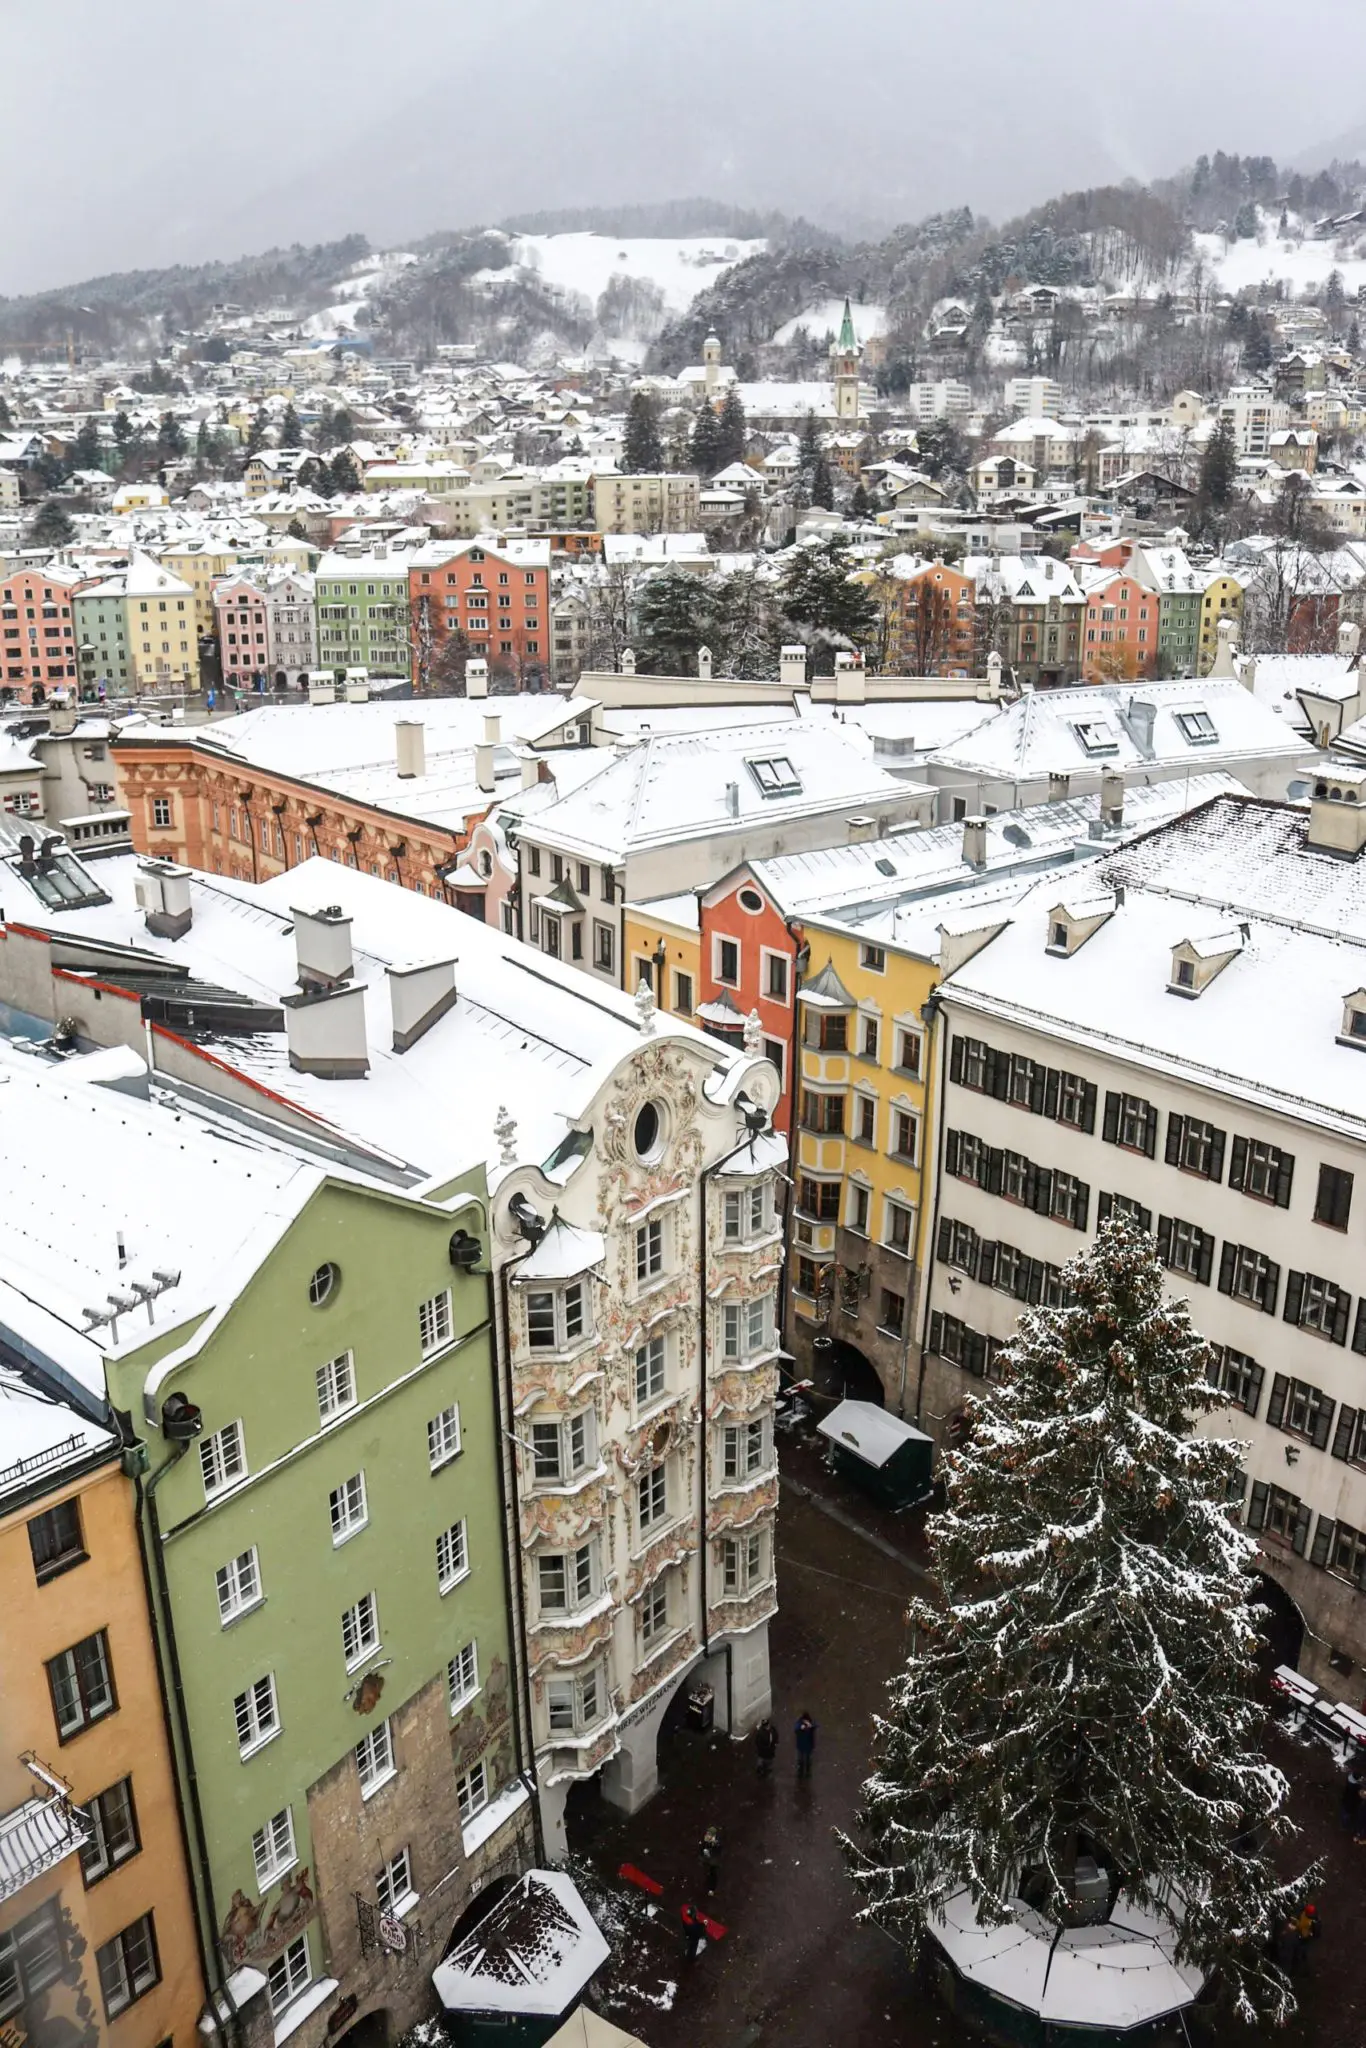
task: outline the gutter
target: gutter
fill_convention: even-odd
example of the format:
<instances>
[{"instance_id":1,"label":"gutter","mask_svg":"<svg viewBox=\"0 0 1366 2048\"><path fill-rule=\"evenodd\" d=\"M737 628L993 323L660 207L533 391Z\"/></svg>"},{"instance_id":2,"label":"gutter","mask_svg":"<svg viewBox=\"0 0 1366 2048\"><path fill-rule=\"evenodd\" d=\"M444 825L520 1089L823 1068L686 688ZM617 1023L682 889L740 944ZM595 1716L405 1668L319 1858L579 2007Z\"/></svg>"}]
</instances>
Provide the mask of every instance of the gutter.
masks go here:
<instances>
[{"instance_id":1,"label":"gutter","mask_svg":"<svg viewBox=\"0 0 1366 2048\"><path fill-rule=\"evenodd\" d=\"M513 1426L515 1410L509 1341L509 1267L505 1264L498 1271L496 1296L492 1249L492 1217L485 1208L485 1225L488 1238L486 1289L492 1350L495 1414L500 1418L498 1457L499 1497L505 1532L504 1600L510 1651L516 1670L514 1728L518 1775L531 1799L536 1858L544 1864L546 1853L536 1769L520 1539L521 1516Z\"/></svg>"},{"instance_id":2,"label":"gutter","mask_svg":"<svg viewBox=\"0 0 1366 2048\"><path fill-rule=\"evenodd\" d=\"M926 1276L922 1306L920 1358L914 1415L917 1427L921 1422L929 1327L933 1249L937 1241L940 1196L944 1174L943 1166L947 1121L944 1102L945 1052L948 1040L948 1023L942 1009L941 984L936 984L922 1009L922 1015L930 1029L938 1068L933 1098L937 1120L933 1200L929 1213L929 1238L922 1240L922 1255L918 1262L921 1270ZM908 1357L903 1349L901 1393L901 1412L904 1417L905 1374ZM921 1227L924 1231L927 1208L924 1196L922 1167Z\"/></svg>"}]
</instances>

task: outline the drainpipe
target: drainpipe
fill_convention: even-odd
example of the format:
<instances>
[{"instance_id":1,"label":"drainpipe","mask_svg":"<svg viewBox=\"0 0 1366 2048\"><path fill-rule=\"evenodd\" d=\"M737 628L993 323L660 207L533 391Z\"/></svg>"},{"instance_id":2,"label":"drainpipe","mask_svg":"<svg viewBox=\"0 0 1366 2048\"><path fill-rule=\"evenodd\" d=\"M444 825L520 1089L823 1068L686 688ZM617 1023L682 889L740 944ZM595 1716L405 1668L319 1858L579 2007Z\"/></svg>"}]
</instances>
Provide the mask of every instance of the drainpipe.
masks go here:
<instances>
[{"instance_id":1,"label":"drainpipe","mask_svg":"<svg viewBox=\"0 0 1366 2048\"><path fill-rule=\"evenodd\" d=\"M189 1444L181 1442L145 1485L140 1470L134 1474L139 1535L145 1588L150 1610L155 1613L149 1571L149 1552L163 1628L194 1836L194 1850L192 1854L181 1789L177 1784L177 1806L187 1861L198 1868L205 1909L214 1933L219 1926L207 1840L167 1576L156 1495L159 1485L185 1454ZM206 1942L198 1910L193 1914L202 1974L212 2004L216 1986L229 2012L228 2039L239 2040L241 2022L215 1942ZM157 1658L158 1680L164 1710L167 1706L162 1658Z\"/></svg>"},{"instance_id":2,"label":"drainpipe","mask_svg":"<svg viewBox=\"0 0 1366 2048\"><path fill-rule=\"evenodd\" d=\"M509 1335L509 1269L506 1264L498 1270L497 1304L502 1314L496 1317L491 1214L485 1210L488 1251L487 1292L496 1414L506 1410L506 1428L500 1428L498 1467L500 1507L507 1536L508 1565L504 1593L510 1648L518 1674L514 1723L518 1756L518 1774L531 1796L535 1851L538 1864L546 1860L536 1769L522 1571L521 1520L515 1448L512 1437L515 1410Z\"/></svg>"},{"instance_id":3,"label":"drainpipe","mask_svg":"<svg viewBox=\"0 0 1366 2048\"><path fill-rule=\"evenodd\" d=\"M789 1222L795 1206L798 1161L797 1152L799 1140L800 1035L801 1013L798 997L799 982L798 959L804 940L791 919L783 919L793 945L792 968L792 1015L788 1059L788 1099L789 1115L788 1146L788 1174L791 1193L787 1200L787 1218ZM789 1232L785 1231L780 1311L780 1325L784 1348L788 1348L788 1302L790 1294L792 1252Z\"/></svg>"},{"instance_id":4,"label":"drainpipe","mask_svg":"<svg viewBox=\"0 0 1366 2048\"><path fill-rule=\"evenodd\" d=\"M922 1254L919 1264L926 1277L922 1304L921 1353L918 1373L915 1412L915 1425L920 1426L925 1378L930 1311L932 1259L937 1233L947 1118L945 1113L944 1092L948 1025L943 1015L941 989L938 985L931 991L921 1013L931 1031L933 1047L932 1060L937 1060L938 1069L933 1099L938 1122L935 1138L936 1152L933 1203L929 1218L929 1238L922 1237ZM922 1198L920 1207L923 1233L927 1206L924 1200L922 1168ZM904 1416L904 1379L906 1359L903 1354L902 1411Z\"/></svg>"}]
</instances>

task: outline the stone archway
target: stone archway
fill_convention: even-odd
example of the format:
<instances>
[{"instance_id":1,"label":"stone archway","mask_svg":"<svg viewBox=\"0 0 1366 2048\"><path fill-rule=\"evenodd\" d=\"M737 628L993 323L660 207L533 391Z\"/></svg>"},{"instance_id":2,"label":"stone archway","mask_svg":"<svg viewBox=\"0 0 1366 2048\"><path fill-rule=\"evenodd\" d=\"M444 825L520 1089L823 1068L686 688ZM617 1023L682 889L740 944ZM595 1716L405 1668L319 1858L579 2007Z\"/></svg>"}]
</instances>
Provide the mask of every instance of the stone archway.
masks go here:
<instances>
[{"instance_id":1,"label":"stone archway","mask_svg":"<svg viewBox=\"0 0 1366 2048\"><path fill-rule=\"evenodd\" d=\"M383 2008L370 2010L336 2038L332 2048L386 2048L390 2038L390 2028L387 2010Z\"/></svg>"},{"instance_id":2,"label":"stone archway","mask_svg":"<svg viewBox=\"0 0 1366 2048\"><path fill-rule=\"evenodd\" d=\"M1266 1647L1262 1654L1270 1668L1282 1665L1298 1668L1306 1631L1303 1615L1285 1588L1269 1573L1258 1571L1257 1597L1265 1612L1264 1628Z\"/></svg>"},{"instance_id":3,"label":"stone archway","mask_svg":"<svg viewBox=\"0 0 1366 2048\"><path fill-rule=\"evenodd\" d=\"M830 1402L845 1399L865 1401L880 1407L886 1406L886 1393L877 1370L858 1347L842 1338L828 1338L823 1345L819 1337L813 1346L813 1372L817 1394Z\"/></svg>"}]
</instances>

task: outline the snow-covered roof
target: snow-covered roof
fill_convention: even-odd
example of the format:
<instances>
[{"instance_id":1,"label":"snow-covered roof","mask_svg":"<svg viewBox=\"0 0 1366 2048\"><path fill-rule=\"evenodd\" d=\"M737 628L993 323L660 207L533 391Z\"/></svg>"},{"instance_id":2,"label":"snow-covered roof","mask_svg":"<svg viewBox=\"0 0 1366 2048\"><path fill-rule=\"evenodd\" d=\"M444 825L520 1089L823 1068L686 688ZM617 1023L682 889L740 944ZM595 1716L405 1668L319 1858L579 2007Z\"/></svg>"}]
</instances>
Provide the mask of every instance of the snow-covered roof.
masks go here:
<instances>
[{"instance_id":1,"label":"snow-covered roof","mask_svg":"<svg viewBox=\"0 0 1366 2048\"><path fill-rule=\"evenodd\" d=\"M951 1897L932 1928L935 1938L964 1978L1056 2024L1098 2029L1128 2030L1192 2004L1204 1984L1203 1972L1174 1960L1178 1933L1170 1921L1136 1904L1122 1891L1107 1923L1061 1930L1019 1899L1011 1902L1012 1918L999 1927L983 1926L965 1889Z\"/></svg>"},{"instance_id":2,"label":"snow-covered roof","mask_svg":"<svg viewBox=\"0 0 1366 2048\"><path fill-rule=\"evenodd\" d=\"M605 1256L605 1239L601 1233L570 1224L556 1215L533 1251L518 1266L515 1277L521 1283L566 1279L591 1271L600 1266Z\"/></svg>"},{"instance_id":3,"label":"snow-covered roof","mask_svg":"<svg viewBox=\"0 0 1366 2048\"><path fill-rule=\"evenodd\" d=\"M446 2011L552 2015L565 2013L611 1951L571 1878L560 1870L530 1870L433 1971L431 1980Z\"/></svg>"},{"instance_id":4,"label":"snow-covered roof","mask_svg":"<svg viewBox=\"0 0 1366 2048\"><path fill-rule=\"evenodd\" d=\"M95 1420L91 1414L53 1397L50 1380L41 1392L10 1368L0 1366L0 1502L11 1492L31 1487L37 1479L59 1485L67 1472L103 1448L115 1452L119 1441L116 1430ZM0 1330L11 1330L11 1311L22 1299L11 1286L0 1282ZM42 1356L32 1319L27 1317L27 1329L13 1332ZM99 1406L103 1399L103 1381L96 1385L92 1366L89 1407Z\"/></svg>"},{"instance_id":5,"label":"snow-covered roof","mask_svg":"<svg viewBox=\"0 0 1366 2048\"><path fill-rule=\"evenodd\" d=\"M817 1424L818 1430L832 1442L849 1449L873 1469L883 1469L909 1442L930 1443L931 1438L882 1407L870 1402L845 1399Z\"/></svg>"}]
</instances>

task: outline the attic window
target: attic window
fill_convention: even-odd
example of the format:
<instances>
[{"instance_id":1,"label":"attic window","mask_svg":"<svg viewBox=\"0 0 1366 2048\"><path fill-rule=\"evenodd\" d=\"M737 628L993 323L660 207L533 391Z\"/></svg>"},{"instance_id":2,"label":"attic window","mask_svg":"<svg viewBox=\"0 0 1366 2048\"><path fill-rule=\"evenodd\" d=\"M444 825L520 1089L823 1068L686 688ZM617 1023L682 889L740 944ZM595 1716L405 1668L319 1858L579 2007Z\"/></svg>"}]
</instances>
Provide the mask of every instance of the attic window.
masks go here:
<instances>
[{"instance_id":1,"label":"attic window","mask_svg":"<svg viewBox=\"0 0 1366 2048\"><path fill-rule=\"evenodd\" d=\"M1186 740L1193 745L1217 743L1218 735L1217 730L1208 712L1202 709L1195 709L1176 713L1176 724Z\"/></svg>"},{"instance_id":2,"label":"attic window","mask_svg":"<svg viewBox=\"0 0 1366 2048\"><path fill-rule=\"evenodd\" d=\"M1194 963L1186 959L1180 959L1175 964L1174 982L1176 986L1186 989L1193 989L1195 980Z\"/></svg>"},{"instance_id":3,"label":"attic window","mask_svg":"<svg viewBox=\"0 0 1366 2048\"><path fill-rule=\"evenodd\" d=\"M874 864L878 872L887 877L893 877L896 873L895 863L885 857L879 857Z\"/></svg>"},{"instance_id":4,"label":"attic window","mask_svg":"<svg viewBox=\"0 0 1366 2048\"><path fill-rule=\"evenodd\" d=\"M1118 735L1107 722L1091 720L1074 722L1073 730L1083 749L1091 756L1111 755L1119 753Z\"/></svg>"},{"instance_id":5,"label":"attic window","mask_svg":"<svg viewBox=\"0 0 1366 2048\"><path fill-rule=\"evenodd\" d=\"M1060 920L1056 920L1051 923L1050 929L1049 950L1057 952L1065 952L1069 950L1069 929L1066 923Z\"/></svg>"},{"instance_id":6,"label":"attic window","mask_svg":"<svg viewBox=\"0 0 1366 2048\"><path fill-rule=\"evenodd\" d=\"M762 795L769 796L801 793L802 787L801 781L790 760L783 756L747 760L746 765Z\"/></svg>"},{"instance_id":7,"label":"attic window","mask_svg":"<svg viewBox=\"0 0 1366 2048\"><path fill-rule=\"evenodd\" d=\"M1348 996L1344 1001L1342 1028L1337 1037L1337 1043L1366 1051L1366 989L1361 989Z\"/></svg>"}]
</instances>

